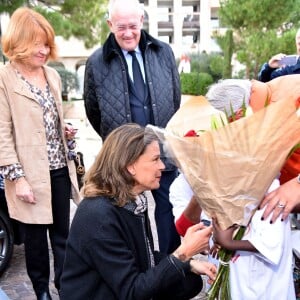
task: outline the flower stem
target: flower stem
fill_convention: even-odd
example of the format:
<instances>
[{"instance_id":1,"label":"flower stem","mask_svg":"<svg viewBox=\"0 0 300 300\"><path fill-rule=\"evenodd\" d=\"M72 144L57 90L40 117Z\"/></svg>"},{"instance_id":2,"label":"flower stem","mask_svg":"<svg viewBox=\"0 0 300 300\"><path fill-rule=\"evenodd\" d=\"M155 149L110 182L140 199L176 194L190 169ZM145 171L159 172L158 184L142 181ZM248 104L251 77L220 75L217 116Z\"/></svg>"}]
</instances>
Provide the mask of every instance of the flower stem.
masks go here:
<instances>
[{"instance_id":1,"label":"flower stem","mask_svg":"<svg viewBox=\"0 0 300 300\"><path fill-rule=\"evenodd\" d=\"M231 299L230 292L229 271L230 271L229 264L230 260L234 253L234 251L232 251L222 248L219 252L219 267L218 271L217 276L214 282L211 286L208 292L208 296L207 300L213 300L218 299L225 300L229 300ZM246 227L241 226L237 232L234 237L234 240L241 240L244 234Z\"/></svg>"}]
</instances>

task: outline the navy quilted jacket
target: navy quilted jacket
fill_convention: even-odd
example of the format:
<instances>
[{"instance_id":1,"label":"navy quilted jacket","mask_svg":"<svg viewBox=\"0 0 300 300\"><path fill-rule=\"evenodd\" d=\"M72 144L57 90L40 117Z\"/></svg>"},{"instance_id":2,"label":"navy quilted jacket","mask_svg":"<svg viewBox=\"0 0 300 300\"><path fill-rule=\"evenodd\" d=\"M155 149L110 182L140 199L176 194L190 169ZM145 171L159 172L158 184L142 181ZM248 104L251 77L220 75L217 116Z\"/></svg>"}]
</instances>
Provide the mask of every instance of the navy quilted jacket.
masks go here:
<instances>
[{"instance_id":1,"label":"navy quilted jacket","mask_svg":"<svg viewBox=\"0 0 300 300\"><path fill-rule=\"evenodd\" d=\"M91 124L97 133L104 139L115 128L123 124L132 122L129 99L128 75L126 62L119 47L116 42L113 34L110 34L103 47L95 51L88 59L86 66L84 85L84 97L86 113ZM180 81L175 59L171 47L167 44L155 39L142 30L141 39L139 46L144 54L144 60L145 70L150 97L154 120L154 125L161 127L165 127L167 123L179 107L181 98L180 85Z\"/></svg>"}]
</instances>

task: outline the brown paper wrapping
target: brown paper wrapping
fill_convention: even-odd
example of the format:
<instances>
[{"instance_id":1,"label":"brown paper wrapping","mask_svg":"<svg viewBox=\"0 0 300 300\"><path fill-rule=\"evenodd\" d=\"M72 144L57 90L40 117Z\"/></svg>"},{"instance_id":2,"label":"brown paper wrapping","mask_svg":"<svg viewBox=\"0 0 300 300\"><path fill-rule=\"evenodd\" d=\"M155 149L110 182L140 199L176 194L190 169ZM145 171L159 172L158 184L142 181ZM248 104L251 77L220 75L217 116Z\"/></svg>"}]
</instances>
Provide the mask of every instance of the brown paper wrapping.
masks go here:
<instances>
[{"instance_id":1,"label":"brown paper wrapping","mask_svg":"<svg viewBox=\"0 0 300 300\"><path fill-rule=\"evenodd\" d=\"M168 123L166 129L167 131L172 133L178 136L184 136L189 130L193 129L199 131L204 131L211 130L211 121L213 116L217 122L221 127L223 123L227 123L227 119L225 114L211 106L205 97L201 96L191 96L180 108L174 115Z\"/></svg>"},{"instance_id":2,"label":"brown paper wrapping","mask_svg":"<svg viewBox=\"0 0 300 300\"><path fill-rule=\"evenodd\" d=\"M188 181L197 197L201 207L210 216L216 216L222 228L225 229L233 224L247 225L252 215L253 211L259 204L272 181L277 176L291 149L300 139L300 121L296 113L295 101L291 99L284 99L273 104L246 118L241 119L216 130L207 131L199 137L180 137L169 131L164 131L164 136L169 152ZM175 115L176 120L170 121L181 129L180 119ZM198 115L199 125L201 122L201 114ZM185 121L184 126L188 126Z\"/></svg>"}]
</instances>

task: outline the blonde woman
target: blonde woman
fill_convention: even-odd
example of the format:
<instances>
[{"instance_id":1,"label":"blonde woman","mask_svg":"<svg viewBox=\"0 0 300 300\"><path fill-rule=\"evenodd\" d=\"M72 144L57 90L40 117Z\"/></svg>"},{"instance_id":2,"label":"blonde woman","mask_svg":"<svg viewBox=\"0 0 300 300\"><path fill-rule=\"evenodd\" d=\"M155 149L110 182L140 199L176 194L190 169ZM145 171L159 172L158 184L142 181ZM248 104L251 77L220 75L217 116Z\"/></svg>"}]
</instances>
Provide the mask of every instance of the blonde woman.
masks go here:
<instances>
[{"instance_id":1,"label":"blonde woman","mask_svg":"<svg viewBox=\"0 0 300 300\"><path fill-rule=\"evenodd\" d=\"M49 233L54 259L55 288L60 289L60 279L65 251L65 243L68 235L69 225L70 197L78 202L79 198L74 162L68 159L68 149L66 141L74 136L75 132L72 127L64 125L61 98L61 82L58 73L45 65L49 59L55 59L57 54L54 40L55 34L49 22L40 14L27 8L23 7L16 10L11 17L8 27L2 39L3 52L11 62L0 69L0 142L1 146L0 159L0 173L5 177L5 190L10 217L22 222L25 233L25 253L27 272L31 280L37 299L51 299L49 291L49 276L50 272L47 234Z\"/></svg>"}]
</instances>

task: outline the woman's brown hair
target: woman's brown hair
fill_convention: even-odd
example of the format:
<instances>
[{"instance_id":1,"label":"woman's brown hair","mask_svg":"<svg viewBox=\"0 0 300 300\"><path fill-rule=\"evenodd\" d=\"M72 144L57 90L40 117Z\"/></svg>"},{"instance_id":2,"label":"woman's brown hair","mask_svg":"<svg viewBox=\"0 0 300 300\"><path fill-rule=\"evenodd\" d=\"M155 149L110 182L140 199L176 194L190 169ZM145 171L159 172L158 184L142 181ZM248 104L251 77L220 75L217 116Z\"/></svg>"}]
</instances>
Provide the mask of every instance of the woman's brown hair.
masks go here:
<instances>
[{"instance_id":1,"label":"woman's brown hair","mask_svg":"<svg viewBox=\"0 0 300 300\"><path fill-rule=\"evenodd\" d=\"M145 128L135 124L126 124L119 127L110 133L106 139L95 161L85 176L85 183L82 189L84 197L105 196L112 199L118 206L122 206L128 202L135 199L135 195L132 193L132 189L135 183L134 179L127 169L127 167L135 162L145 151L148 145L154 141L158 141L157 135L150 129Z\"/></svg>"},{"instance_id":2,"label":"woman's brown hair","mask_svg":"<svg viewBox=\"0 0 300 300\"><path fill-rule=\"evenodd\" d=\"M49 59L55 60L57 57L57 50L55 42L55 34L53 29L49 22L42 15L35 11L25 7L21 7L16 10L12 15L9 23L7 29L3 35L2 40L2 49L5 56L11 61L15 60L19 60L21 61L28 58L31 54L34 43L37 37L42 34L46 34L48 44L50 48Z\"/></svg>"}]
</instances>

